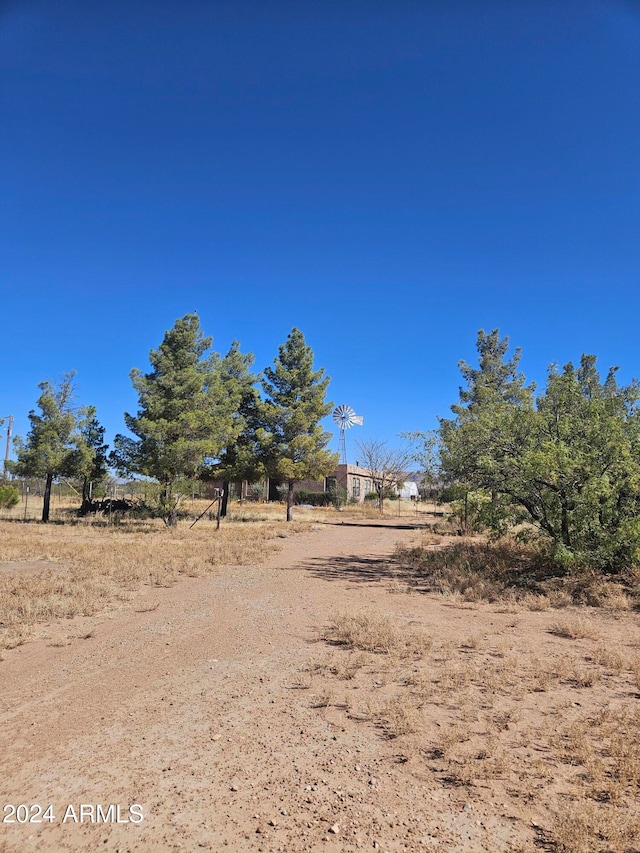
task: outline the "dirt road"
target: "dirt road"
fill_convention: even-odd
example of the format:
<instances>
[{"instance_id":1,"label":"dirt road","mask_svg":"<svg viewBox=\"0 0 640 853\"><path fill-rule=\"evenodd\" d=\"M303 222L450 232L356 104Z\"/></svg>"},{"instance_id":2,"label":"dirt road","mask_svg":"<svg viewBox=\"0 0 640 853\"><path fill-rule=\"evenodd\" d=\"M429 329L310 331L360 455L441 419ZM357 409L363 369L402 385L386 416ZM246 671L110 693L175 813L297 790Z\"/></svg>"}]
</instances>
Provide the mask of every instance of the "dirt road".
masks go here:
<instances>
[{"instance_id":1,"label":"dirt road","mask_svg":"<svg viewBox=\"0 0 640 853\"><path fill-rule=\"evenodd\" d=\"M304 670L327 654L326 644L318 642L318 631L334 613L372 606L419 625L432 625L438 612L439 631L456 635L467 612L445 612L432 597L390 595L390 556L396 543L418 542L420 532L407 526L325 525L283 541L282 550L264 565L229 569L209 577L182 581L170 589L153 589L119 614L74 622L56 630L77 636L68 646L39 639L11 651L0 665L1 800L9 806L27 805L15 812L5 807L0 833L1 851L138 851L193 850L271 851L434 850L441 851L522 850L516 816L481 813L464 792L437 785L419 763L404 757L398 741L384 740L374 726L356 722L336 704L319 701L304 684Z\"/></svg>"}]
</instances>

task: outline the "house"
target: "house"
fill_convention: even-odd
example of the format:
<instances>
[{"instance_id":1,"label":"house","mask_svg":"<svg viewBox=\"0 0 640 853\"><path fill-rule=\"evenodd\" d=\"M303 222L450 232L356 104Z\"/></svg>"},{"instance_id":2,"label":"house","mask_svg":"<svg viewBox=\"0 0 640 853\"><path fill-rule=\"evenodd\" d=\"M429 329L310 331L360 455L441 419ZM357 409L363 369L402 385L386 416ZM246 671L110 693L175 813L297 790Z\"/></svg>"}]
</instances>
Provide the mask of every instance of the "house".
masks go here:
<instances>
[{"instance_id":1,"label":"house","mask_svg":"<svg viewBox=\"0 0 640 853\"><path fill-rule=\"evenodd\" d=\"M376 492L375 482L370 470L359 465L339 464L331 474L322 480L296 480L295 492L332 492L358 502L364 501L367 494ZM231 495L243 499L282 500L282 494L280 481L272 479L264 482L251 485L245 482L232 485ZM412 481L411 475L407 475L407 480L401 489L397 490L401 499L417 500L419 496L417 483ZM207 484L209 490L214 487L222 487L221 481L212 481Z\"/></svg>"},{"instance_id":2,"label":"house","mask_svg":"<svg viewBox=\"0 0 640 853\"><path fill-rule=\"evenodd\" d=\"M336 485L340 493L343 489L346 494L347 499L352 499L360 502L364 500L367 494L375 492L375 485L370 471L357 465L339 464L331 475L325 479L323 491L336 491Z\"/></svg>"}]
</instances>

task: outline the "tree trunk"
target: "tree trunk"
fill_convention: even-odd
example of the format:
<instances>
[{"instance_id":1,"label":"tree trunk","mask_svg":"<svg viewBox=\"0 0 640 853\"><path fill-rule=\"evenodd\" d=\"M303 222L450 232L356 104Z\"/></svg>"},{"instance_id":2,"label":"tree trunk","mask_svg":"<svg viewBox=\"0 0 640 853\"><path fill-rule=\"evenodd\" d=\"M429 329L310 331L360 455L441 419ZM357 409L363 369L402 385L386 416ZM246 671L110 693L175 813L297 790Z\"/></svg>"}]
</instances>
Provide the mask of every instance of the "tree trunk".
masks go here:
<instances>
[{"instance_id":1,"label":"tree trunk","mask_svg":"<svg viewBox=\"0 0 640 853\"><path fill-rule=\"evenodd\" d=\"M469 492L466 489L464 499L464 516L463 527L465 537L468 533L468 496Z\"/></svg>"},{"instance_id":2,"label":"tree trunk","mask_svg":"<svg viewBox=\"0 0 640 853\"><path fill-rule=\"evenodd\" d=\"M561 532L563 544L569 548L571 547L571 537L570 532L568 512L566 506L562 504L561 509Z\"/></svg>"},{"instance_id":3,"label":"tree trunk","mask_svg":"<svg viewBox=\"0 0 640 853\"><path fill-rule=\"evenodd\" d=\"M89 483L88 478L84 476L83 480L82 495L82 500L79 515L83 517L89 514L92 508L92 502L90 494Z\"/></svg>"},{"instance_id":4,"label":"tree trunk","mask_svg":"<svg viewBox=\"0 0 640 853\"><path fill-rule=\"evenodd\" d=\"M290 479L288 482L287 503L287 510L286 521L288 522L292 520L292 512L294 493L294 485L295 481Z\"/></svg>"},{"instance_id":5,"label":"tree trunk","mask_svg":"<svg viewBox=\"0 0 640 853\"><path fill-rule=\"evenodd\" d=\"M164 513L164 519L166 527L173 527L177 526L177 504L173 499L171 483L167 483L164 488L162 498Z\"/></svg>"},{"instance_id":6,"label":"tree trunk","mask_svg":"<svg viewBox=\"0 0 640 853\"><path fill-rule=\"evenodd\" d=\"M226 480L223 483L223 492L221 505L220 518L226 518L227 514L228 501L230 482Z\"/></svg>"},{"instance_id":7,"label":"tree trunk","mask_svg":"<svg viewBox=\"0 0 640 853\"><path fill-rule=\"evenodd\" d=\"M42 519L42 523L48 523L50 512L50 504L53 475L52 473L47 473L45 485L43 504Z\"/></svg>"}]
</instances>

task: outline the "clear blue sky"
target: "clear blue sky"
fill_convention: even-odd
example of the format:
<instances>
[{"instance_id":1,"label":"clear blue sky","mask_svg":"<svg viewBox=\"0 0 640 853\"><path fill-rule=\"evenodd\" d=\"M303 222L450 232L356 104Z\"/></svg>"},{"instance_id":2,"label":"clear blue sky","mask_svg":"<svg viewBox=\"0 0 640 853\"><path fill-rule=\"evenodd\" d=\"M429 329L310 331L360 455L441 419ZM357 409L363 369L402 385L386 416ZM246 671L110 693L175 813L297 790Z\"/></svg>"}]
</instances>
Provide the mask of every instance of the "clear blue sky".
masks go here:
<instances>
[{"instance_id":1,"label":"clear blue sky","mask_svg":"<svg viewBox=\"0 0 640 853\"><path fill-rule=\"evenodd\" d=\"M25 434L41 381L77 369L78 403L95 403L109 439L124 429L122 412L137 409L128 371L148 368L148 354L178 317L195 310L220 352L236 337L262 368L271 363L293 325L299 327L331 377L331 400L352 405L366 422L348 437L394 439L399 431L432 428L458 396L458 359L474 360L476 331L497 327L522 349L526 377L543 383L548 363L578 360L582 352L598 354L602 370L617 363L623 382L640 375L637 327L640 317L640 6L632 2L572 0L423 0L419 2L306 0L157 0L153 2L6 0L0 6L0 314L2 322L0 415L15 414L17 432Z\"/></svg>"}]
</instances>

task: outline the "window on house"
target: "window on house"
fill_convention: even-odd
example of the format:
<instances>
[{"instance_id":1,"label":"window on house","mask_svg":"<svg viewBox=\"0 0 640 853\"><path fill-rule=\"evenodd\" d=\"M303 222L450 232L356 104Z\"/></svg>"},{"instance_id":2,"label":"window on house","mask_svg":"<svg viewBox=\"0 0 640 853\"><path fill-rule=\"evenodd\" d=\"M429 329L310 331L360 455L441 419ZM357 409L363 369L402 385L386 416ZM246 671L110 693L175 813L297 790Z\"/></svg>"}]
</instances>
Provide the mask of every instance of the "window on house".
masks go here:
<instances>
[{"instance_id":1,"label":"window on house","mask_svg":"<svg viewBox=\"0 0 640 853\"><path fill-rule=\"evenodd\" d=\"M354 477L352 480L352 495L355 499L360 497L361 482L359 477Z\"/></svg>"}]
</instances>

